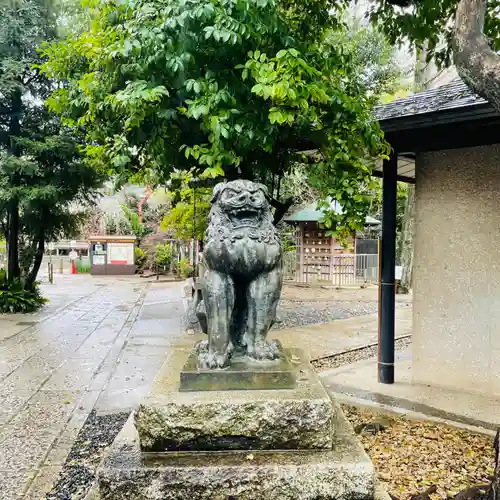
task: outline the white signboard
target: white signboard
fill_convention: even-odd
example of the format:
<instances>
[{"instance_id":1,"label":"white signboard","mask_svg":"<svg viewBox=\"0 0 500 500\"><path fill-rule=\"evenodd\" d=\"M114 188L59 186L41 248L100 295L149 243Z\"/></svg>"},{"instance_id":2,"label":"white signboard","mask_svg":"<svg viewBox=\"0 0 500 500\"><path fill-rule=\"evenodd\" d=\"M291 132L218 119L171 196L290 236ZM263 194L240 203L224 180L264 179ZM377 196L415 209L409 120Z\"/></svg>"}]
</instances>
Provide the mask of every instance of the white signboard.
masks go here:
<instances>
[{"instance_id":1,"label":"white signboard","mask_svg":"<svg viewBox=\"0 0 500 500\"><path fill-rule=\"evenodd\" d=\"M109 242L108 245L108 263L111 264L134 265L134 247L133 243L114 243Z\"/></svg>"},{"instance_id":2,"label":"white signboard","mask_svg":"<svg viewBox=\"0 0 500 500\"><path fill-rule=\"evenodd\" d=\"M402 271L403 267L401 266L395 266L395 280L401 280L402 276Z\"/></svg>"},{"instance_id":3,"label":"white signboard","mask_svg":"<svg viewBox=\"0 0 500 500\"><path fill-rule=\"evenodd\" d=\"M94 265L105 265L105 255L94 255L92 259L93 266Z\"/></svg>"}]
</instances>

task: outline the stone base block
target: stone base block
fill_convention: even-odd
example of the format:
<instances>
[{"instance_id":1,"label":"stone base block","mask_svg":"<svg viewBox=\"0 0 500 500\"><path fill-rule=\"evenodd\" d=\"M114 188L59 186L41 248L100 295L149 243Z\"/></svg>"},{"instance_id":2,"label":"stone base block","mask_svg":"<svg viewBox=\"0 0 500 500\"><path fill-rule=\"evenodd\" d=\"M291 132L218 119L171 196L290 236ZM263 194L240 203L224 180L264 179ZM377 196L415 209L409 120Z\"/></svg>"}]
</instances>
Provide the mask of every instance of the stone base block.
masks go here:
<instances>
[{"instance_id":1,"label":"stone base block","mask_svg":"<svg viewBox=\"0 0 500 500\"><path fill-rule=\"evenodd\" d=\"M336 407L335 430L332 451L281 451L181 452L146 453L140 451L139 438L131 418L118 436L98 472L98 491L100 500L228 500L370 500L374 498L374 470L371 462L364 452L340 409Z\"/></svg>"},{"instance_id":2,"label":"stone base block","mask_svg":"<svg viewBox=\"0 0 500 500\"><path fill-rule=\"evenodd\" d=\"M297 379L294 389L239 391L207 391L179 392L178 372L174 367L185 363L185 352L174 351L173 356L181 359L171 359L161 370L155 382L151 393L135 412L135 422L142 451L188 451L245 450L332 449L334 410L330 399L304 354L296 349L290 351L290 356L299 361L297 368Z\"/></svg>"}]
</instances>

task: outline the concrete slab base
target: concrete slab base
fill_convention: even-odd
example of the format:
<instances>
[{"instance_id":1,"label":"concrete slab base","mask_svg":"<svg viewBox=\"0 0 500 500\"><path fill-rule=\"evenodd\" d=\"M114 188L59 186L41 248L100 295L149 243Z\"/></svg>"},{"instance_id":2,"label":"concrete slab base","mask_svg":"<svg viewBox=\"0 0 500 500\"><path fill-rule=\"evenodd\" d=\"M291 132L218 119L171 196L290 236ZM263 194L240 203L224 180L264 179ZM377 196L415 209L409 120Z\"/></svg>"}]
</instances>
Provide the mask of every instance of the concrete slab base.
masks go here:
<instances>
[{"instance_id":1,"label":"concrete slab base","mask_svg":"<svg viewBox=\"0 0 500 500\"><path fill-rule=\"evenodd\" d=\"M118 436L107 457L98 471L98 483L93 495L100 500L198 500L350 500L372 500L375 494L373 465L366 455L338 406L334 424L336 429L331 450L256 451L204 452L179 452L145 453L140 450L139 437L131 418Z\"/></svg>"},{"instance_id":2,"label":"concrete slab base","mask_svg":"<svg viewBox=\"0 0 500 500\"><path fill-rule=\"evenodd\" d=\"M172 367L185 361L185 351L174 351L172 358L162 368L149 395L135 412L135 424L143 451L186 451L278 449L332 449L332 434L336 432L333 425L334 411L330 399L303 352L297 349L292 349L289 356L297 361L297 381L294 389L180 392L178 372Z\"/></svg>"}]
</instances>

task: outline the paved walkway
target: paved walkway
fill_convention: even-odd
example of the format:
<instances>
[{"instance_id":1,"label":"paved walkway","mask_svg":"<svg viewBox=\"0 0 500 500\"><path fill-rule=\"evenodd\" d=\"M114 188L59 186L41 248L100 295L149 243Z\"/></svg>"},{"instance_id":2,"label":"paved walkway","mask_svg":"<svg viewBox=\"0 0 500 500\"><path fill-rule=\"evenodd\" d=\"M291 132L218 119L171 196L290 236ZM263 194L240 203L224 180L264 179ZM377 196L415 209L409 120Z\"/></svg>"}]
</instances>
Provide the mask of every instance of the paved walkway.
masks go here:
<instances>
[{"instance_id":1,"label":"paved walkway","mask_svg":"<svg viewBox=\"0 0 500 500\"><path fill-rule=\"evenodd\" d=\"M93 408L100 412L114 412L132 408L144 396L166 355L170 342L182 334L181 326L184 309L180 284L163 284L145 283L138 278L93 278L86 276L59 276L55 285L44 285L44 292L52 300L43 312L28 316L0 316L0 488L2 500L42 499L47 488L57 476L82 425Z\"/></svg>"},{"instance_id":2,"label":"paved walkway","mask_svg":"<svg viewBox=\"0 0 500 500\"><path fill-rule=\"evenodd\" d=\"M320 374L321 379L326 388L339 400L402 413L408 413L414 416L430 417L438 420L443 420L457 424L495 431L500 425L500 400L489 396L413 383L411 375L411 348L396 353L395 370L395 383L391 385L380 384L377 380L377 358L360 361L324 372Z\"/></svg>"},{"instance_id":3,"label":"paved walkway","mask_svg":"<svg viewBox=\"0 0 500 500\"><path fill-rule=\"evenodd\" d=\"M378 335L378 314L370 314L336 321L329 323L296 328L291 328L280 330L273 330L270 335L273 338L277 338L285 345L289 347L299 347L309 353L311 360L325 357L368 345L377 343ZM411 334L412 324L412 307L396 308L396 338Z\"/></svg>"}]
</instances>

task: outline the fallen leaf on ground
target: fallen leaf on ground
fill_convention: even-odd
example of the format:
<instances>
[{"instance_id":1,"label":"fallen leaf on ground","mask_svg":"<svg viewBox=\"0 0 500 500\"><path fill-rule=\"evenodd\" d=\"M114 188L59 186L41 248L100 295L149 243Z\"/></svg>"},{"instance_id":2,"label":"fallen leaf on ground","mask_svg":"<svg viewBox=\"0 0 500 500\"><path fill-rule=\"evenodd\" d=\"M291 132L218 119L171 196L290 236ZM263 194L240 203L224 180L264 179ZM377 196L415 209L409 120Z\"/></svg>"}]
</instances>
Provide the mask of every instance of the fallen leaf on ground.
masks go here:
<instances>
[{"instance_id":1,"label":"fallen leaf on ground","mask_svg":"<svg viewBox=\"0 0 500 500\"><path fill-rule=\"evenodd\" d=\"M453 428L440 424L408 420L403 417L392 417L390 426L374 435L367 433L357 435L373 462L379 477L384 484L390 495L401 500L407 500L411 497L426 492L430 486L436 486L436 491L427 496L432 500L442 500L471 487L488 483L494 461L493 439L488 436L475 434L466 430ZM380 416L376 412L343 405L344 412L354 427L376 421Z\"/></svg>"}]
</instances>

